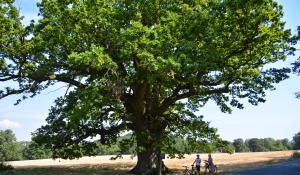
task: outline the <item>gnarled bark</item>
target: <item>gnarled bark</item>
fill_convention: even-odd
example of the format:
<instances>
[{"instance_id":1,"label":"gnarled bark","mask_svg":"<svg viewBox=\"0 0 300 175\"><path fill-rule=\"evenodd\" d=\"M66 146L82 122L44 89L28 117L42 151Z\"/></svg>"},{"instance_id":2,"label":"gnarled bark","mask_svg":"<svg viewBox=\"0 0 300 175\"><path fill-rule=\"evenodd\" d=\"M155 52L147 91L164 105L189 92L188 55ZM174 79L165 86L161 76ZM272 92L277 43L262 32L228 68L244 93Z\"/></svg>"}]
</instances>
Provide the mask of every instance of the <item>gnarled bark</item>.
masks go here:
<instances>
[{"instance_id":1,"label":"gnarled bark","mask_svg":"<svg viewBox=\"0 0 300 175\"><path fill-rule=\"evenodd\" d=\"M159 160L158 158L159 154L157 151L153 150L148 150L144 152L137 153L138 160L136 166L131 170L131 174L132 173L140 175L154 175L159 174L158 170L159 164Z\"/></svg>"},{"instance_id":2,"label":"gnarled bark","mask_svg":"<svg viewBox=\"0 0 300 175\"><path fill-rule=\"evenodd\" d=\"M136 165L130 172L134 174L141 175L160 175L161 172L167 169L163 163L160 157L161 152L156 140L150 137L146 137L145 135L137 134L137 158L138 160ZM159 172L159 168L160 166L160 170ZM159 133L156 134L159 135Z\"/></svg>"}]
</instances>

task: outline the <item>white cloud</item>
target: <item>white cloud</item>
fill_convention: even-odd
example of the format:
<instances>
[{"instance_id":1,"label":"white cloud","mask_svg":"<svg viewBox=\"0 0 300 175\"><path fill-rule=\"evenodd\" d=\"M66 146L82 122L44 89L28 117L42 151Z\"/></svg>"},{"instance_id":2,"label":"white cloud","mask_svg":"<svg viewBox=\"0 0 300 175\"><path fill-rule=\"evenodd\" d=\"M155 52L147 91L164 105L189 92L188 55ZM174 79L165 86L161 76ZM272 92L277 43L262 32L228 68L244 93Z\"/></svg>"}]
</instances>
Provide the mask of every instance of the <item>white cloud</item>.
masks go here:
<instances>
[{"instance_id":1,"label":"white cloud","mask_svg":"<svg viewBox=\"0 0 300 175\"><path fill-rule=\"evenodd\" d=\"M21 126L22 125L17 122L12 121L7 119L2 119L4 120L0 120L0 127L9 128L17 128Z\"/></svg>"}]
</instances>

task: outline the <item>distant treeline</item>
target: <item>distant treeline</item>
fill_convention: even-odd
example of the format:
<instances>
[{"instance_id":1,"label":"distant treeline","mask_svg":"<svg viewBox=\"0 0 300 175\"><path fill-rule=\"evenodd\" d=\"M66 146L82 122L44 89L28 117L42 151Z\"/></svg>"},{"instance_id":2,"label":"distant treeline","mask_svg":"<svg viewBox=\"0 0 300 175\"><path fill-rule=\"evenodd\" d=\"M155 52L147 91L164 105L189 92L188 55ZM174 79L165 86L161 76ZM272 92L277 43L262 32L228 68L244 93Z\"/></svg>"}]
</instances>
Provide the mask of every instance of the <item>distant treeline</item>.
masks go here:
<instances>
[{"instance_id":1,"label":"distant treeline","mask_svg":"<svg viewBox=\"0 0 300 175\"><path fill-rule=\"evenodd\" d=\"M236 139L232 142L227 142L228 148L223 149L213 144L205 144L205 147L192 150L196 153L215 152L257 152L274 151L278 151L296 149L300 149L300 132L293 137L293 140L289 141L288 139L276 140L272 138L262 138L264 139L253 138L244 140L242 139ZM17 142L14 133L10 130L0 130L0 162L6 161L23 160L47 159L52 157L51 151L42 146L37 145L34 141L26 142ZM135 144L129 147L124 147L124 141L132 136L129 134L122 137L118 140L116 144L108 146L102 145L99 142L99 147L96 151L96 155L107 155L130 154L135 154ZM185 148L189 143L185 140L181 138L177 138L175 147L178 150L183 152Z\"/></svg>"},{"instance_id":2,"label":"distant treeline","mask_svg":"<svg viewBox=\"0 0 300 175\"><path fill-rule=\"evenodd\" d=\"M14 134L12 130L0 130L0 164L5 161L26 160L43 159L50 158L51 156L51 151L41 146L38 146L36 143L32 142L17 142Z\"/></svg>"},{"instance_id":3,"label":"distant treeline","mask_svg":"<svg viewBox=\"0 0 300 175\"><path fill-rule=\"evenodd\" d=\"M278 151L289 150L293 149L293 142L286 139L276 140L272 138L264 138L260 139L256 138L247 139L244 141L243 139L239 138L240 139L235 139L232 143L235 149L235 152L259 152L274 151Z\"/></svg>"}]
</instances>

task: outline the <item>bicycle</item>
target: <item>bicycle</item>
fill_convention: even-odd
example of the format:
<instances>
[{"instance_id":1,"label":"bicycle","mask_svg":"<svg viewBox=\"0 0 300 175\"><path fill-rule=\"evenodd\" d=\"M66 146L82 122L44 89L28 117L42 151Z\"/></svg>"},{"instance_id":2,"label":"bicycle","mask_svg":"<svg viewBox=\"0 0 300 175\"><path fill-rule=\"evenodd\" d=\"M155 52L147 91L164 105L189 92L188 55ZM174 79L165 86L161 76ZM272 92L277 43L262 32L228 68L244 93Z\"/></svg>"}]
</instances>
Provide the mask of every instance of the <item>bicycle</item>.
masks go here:
<instances>
[{"instance_id":1,"label":"bicycle","mask_svg":"<svg viewBox=\"0 0 300 175\"><path fill-rule=\"evenodd\" d=\"M205 170L204 174L206 175L207 171L207 169L209 174L214 173L212 174L217 174L217 166L215 165L211 166L208 161L205 160Z\"/></svg>"},{"instance_id":2,"label":"bicycle","mask_svg":"<svg viewBox=\"0 0 300 175\"><path fill-rule=\"evenodd\" d=\"M195 168L194 170L194 165L191 165L191 170L189 170L188 166L184 165L186 166L182 166L185 167L185 168L182 173L182 175L196 175Z\"/></svg>"}]
</instances>

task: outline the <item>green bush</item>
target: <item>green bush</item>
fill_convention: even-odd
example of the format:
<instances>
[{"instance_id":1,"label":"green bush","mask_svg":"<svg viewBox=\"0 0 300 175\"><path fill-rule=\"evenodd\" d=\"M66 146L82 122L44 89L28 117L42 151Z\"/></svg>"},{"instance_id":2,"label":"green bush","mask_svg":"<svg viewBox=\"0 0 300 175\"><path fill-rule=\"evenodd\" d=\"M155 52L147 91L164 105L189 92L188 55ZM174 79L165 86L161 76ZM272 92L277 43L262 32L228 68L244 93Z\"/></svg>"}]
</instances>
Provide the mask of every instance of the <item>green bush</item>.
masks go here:
<instances>
[{"instance_id":1,"label":"green bush","mask_svg":"<svg viewBox=\"0 0 300 175\"><path fill-rule=\"evenodd\" d=\"M10 165L5 164L4 162L0 162L0 172L3 171L10 170L14 168Z\"/></svg>"},{"instance_id":2,"label":"green bush","mask_svg":"<svg viewBox=\"0 0 300 175\"><path fill-rule=\"evenodd\" d=\"M300 159L300 152L294 152L292 156L290 157L293 159Z\"/></svg>"}]
</instances>

